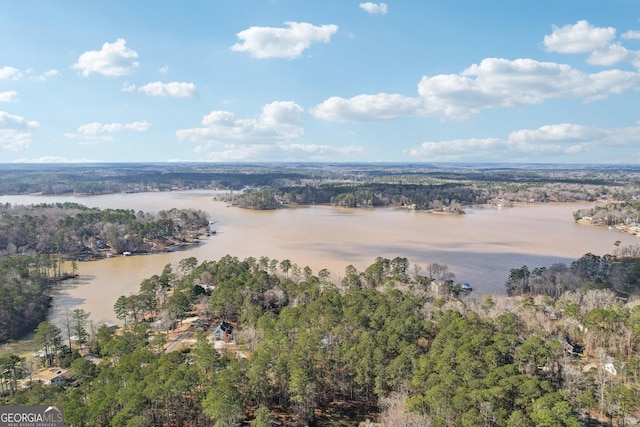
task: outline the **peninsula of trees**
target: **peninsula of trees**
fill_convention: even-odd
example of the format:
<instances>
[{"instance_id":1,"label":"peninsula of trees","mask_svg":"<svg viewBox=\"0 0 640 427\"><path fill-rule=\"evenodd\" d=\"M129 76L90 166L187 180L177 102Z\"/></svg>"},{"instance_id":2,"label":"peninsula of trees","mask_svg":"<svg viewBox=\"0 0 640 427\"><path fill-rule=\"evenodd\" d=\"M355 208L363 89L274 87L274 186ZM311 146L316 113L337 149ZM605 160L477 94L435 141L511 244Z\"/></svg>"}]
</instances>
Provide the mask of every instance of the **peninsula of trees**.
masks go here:
<instances>
[{"instance_id":1,"label":"peninsula of trees","mask_svg":"<svg viewBox=\"0 0 640 427\"><path fill-rule=\"evenodd\" d=\"M196 240L198 235L207 231L209 220L207 213L190 209L174 209L164 210L154 214L122 209L105 209L91 208L75 203L59 203L30 205L26 206L6 204L0 206L0 255L29 254L56 254L66 259L101 257L111 254L146 252L168 248L180 244Z\"/></svg>"},{"instance_id":2,"label":"peninsula of trees","mask_svg":"<svg viewBox=\"0 0 640 427\"><path fill-rule=\"evenodd\" d=\"M75 275L74 263L78 260L87 260L119 254L169 250L197 241L198 235L205 232L209 225L208 215L202 211L172 209L154 214L118 209L101 210L73 203L57 203L23 206L6 204L0 206L0 342L15 338L33 330L38 323L46 317L52 289L55 283ZM63 268L63 261L72 261L70 268Z\"/></svg>"},{"instance_id":3,"label":"peninsula of trees","mask_svg":"<svg viewBox=\"0 0 640 427\"><path fill-rule=\"evenodd\" d=\"M581 209L574 212L574 221L613 228L636 235L640 233L640 202L637 197L633 197L631 201L619 201L596 206L589 209Z\"/></svg>"}]
</instances>

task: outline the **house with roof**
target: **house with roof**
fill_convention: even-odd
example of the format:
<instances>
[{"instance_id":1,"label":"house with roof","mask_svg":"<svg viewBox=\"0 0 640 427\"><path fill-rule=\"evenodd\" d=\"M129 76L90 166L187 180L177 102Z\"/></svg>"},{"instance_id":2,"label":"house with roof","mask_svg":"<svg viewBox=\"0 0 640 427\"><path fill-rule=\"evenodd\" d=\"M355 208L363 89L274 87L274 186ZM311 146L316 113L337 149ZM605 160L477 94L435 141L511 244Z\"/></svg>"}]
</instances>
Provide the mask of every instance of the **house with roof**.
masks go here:
<instances>
[{"instance_id":1,"label":"house with roof","mask_svg":"<svg viewBox=\"0 0 640 427\"><path fill-rule=\"evenodd\" d=\"M56 367L43 369L35 374L36 379L42 382L47 385L56 385L60 386L74 383L73 378L74 372L68 369L66 370Z\"/></svg>"},{"instance_id":2,"label":"house with roof","mask_svg":"<svg viewBox=\"0 0 640 427\"><path fill-rule=\"evenodd\" d=\"M233 327L229 322L223 321L213 330L213 336L214 340L222 340L226 341L233 340Z\"/></svg>"},{"instance_id":3,"label":"house with roof","mask_svg":"<svg viewBox=\"0 0 640 427\"><path fill-rule=\"evenodd\" d=\"M64 385L69 384L73 385L74 381L73 380L74 372L70 370L66 370L62 371L58 371L60 372L50 380L50 384L54 384L60 386Z\"/></svg>"}]
</instances>

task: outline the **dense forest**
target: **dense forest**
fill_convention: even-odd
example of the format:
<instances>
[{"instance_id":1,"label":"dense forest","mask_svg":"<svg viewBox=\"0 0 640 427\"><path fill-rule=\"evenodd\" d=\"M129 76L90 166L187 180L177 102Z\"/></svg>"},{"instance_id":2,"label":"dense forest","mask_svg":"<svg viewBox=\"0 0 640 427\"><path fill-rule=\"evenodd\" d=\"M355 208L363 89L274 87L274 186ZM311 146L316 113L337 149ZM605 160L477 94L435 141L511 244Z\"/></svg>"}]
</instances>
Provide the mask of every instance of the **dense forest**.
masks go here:
<instances>
[{"instance_id":1,"label":"dense forest","mask_svg":"<svg viewBox=\"0 0 640 427\"><path fill-rule=\"evenodd\" d=\"M75 203L61 203L30 205L26 206L6 204L0 206L0 255L29 254L58 254L66 258L94 257L110 253L115 254L127 251L134 253L150 251L157 246L165 246L190 241L209 226L207 214L201 211L178 209L163 210L156 214L120 209L105 209L91 208Z\"/></svg>"},{"instance_id":2,"label":"dense forest","mask_svg":"<svg viewBox=\"0 0 640 427\"><path fill-rule=\"evenodd\" d=\"M143 281L137 294L120 297L113 310L125 325L118 331L105 325L94 331L86 331L79 312L73 330L85 332L82 344L64 344L62 330L44 322L35 330L37 347L47 346L42 363L69 368L72 376L60 386L37 385L21 390L17 380L32 375L23 359L14 355L3 355L5 404L55 404L64 406L66 426L234 426L311 425L376 426L532 426L633 425L638 422L640 371L640 301L636 295L621 300L605 278L554 294L535 295L528 292L512 298L462 293L445 265L411 266L407 258L379 258L362 272L349 265L339 281L327 269L314 273L288 260L261 258L240 260L228 255L216 261L199 262L192 256ZM194 337L179 347L171 347L172 330L198 317L184 333ZM580 282L588 270L579 259L565 270Z\"/></svg>"},{"instance_id":3,"label":"dense forest","mask_svg":"<svg viewBox=\"0 0 640 427\"><path fill-rule=\"evenodd\" d=\"M465 205L491 204L505 206L516 203L534 203L607 200L633 201L639 193L637 170L629 169L613 170L607 167L593 167L586 170L582 167L566 168L554 167L544 168L484 166L465 167L460 165L444 169L426 165L400 169L396 166L362 167L348 174L336 168L320 178L305 177L303 168L299 180L274 181L271 185L250 187L240 194L227 196L238 207L257 209L278 209L289 205L328 204L353 208L362 207L390 206L424 210L462 212Z\"/></svg>"},{"instance_id":4,"label":"dense forest","mask_svg":"<svg viewBox=\"0 0 640 427\"><path fill-rule=\"evenodd\" d=\"M427 209L460 211L466 205L489 203L498 204L586 200L590 201L599 200L633 201L640 193L640 169L632 166L513 165L417 164L312 164L171 164L65 165L0 165L0 194L91 194L198 189L229 191L225 196L239 206L254 209L269 209L282 208L289 204L331 204L350 207L401 206L417 209Z\"/></svg>"},{"instance_id":5,"label":"dense forest","mask_svg":"<svg viewBox=\"0 0 640 427\"><path fill-rule=\"evenodd\" d=\"M301 174L293 168L279 167L276 171L267 165L225 165L213 166L205 164L143 164L57 164L53 165L7 164L0 165L0 194L100 194L179 190L203 188L210 189L215 188L237 190L250 186L271 186L296 180L309 178L310 174Z\"/></svg>"},{"instance_id":6,"label":"dense forest","mask_svg":"<svg viewBox=\"0 0 640 427\"><path fill-rule=\"evenodd\" d=\"M208 215L201 211L172 209L154 214L117 209L100 210L73 203L58 203L24 206L5 204L0 207L0 342L17 337L32 330L47 315L52 287L56 282L75 276L75 261L108 256L125 252L135 253L156 250L171 250L177 246L196 241L198 234L203 232L209 225ZM62 266L66 260L72 260L71 266L65 270Z\"/></svg>"},{"instance_id":7,"label":"dense forest","mask_svg":"<svg viewBox=\"0 0 640 427\"><path fill-rule=\"evenodd\" d=\"M568 266L563 263L554 264L550 266L535 267L531 269L525 265L519 268L512 268L506 283L508 295L521 295L525 294L542 295L557 298L566 291L573 291L584 288L605 288L610 289L620 295L637 294L640 289L640 248L635 246L615 249L616 254L600 256L590 253L586 254Z\"/></svg>"},{"instance_id":8,"label":"dense forest","mask_svg":"<svg viewBox=\"0 0 640 427\"><path fill-rule=\"evenodd\" d=\"M315 187L285 187L254 190L247 190L233 199L234 204L240 207L259 209L276 209L289 204L307 205L312 204L329 204L351 208L364 207L395 206L410 207L414 209L447 209L461 211L464 205L484 204L491 202L491 196L488 191L458 184L370 184L325 184Z\"/></svg>"},{"instance_id":9,"label":"dense forest","mask_svg":"<svg viewBox=\"0 0 640 427\"><path fill-rule=\"evenodd\" d=\"M33 330L41 320L45 319L49 306L53 286L60 280L70 277L74 272L62 271L60 259L56 256L44 255L35 256L21 255L7 257L0 257L0 343L12 338L18 337Z\"/></svg>"}]
</instances>

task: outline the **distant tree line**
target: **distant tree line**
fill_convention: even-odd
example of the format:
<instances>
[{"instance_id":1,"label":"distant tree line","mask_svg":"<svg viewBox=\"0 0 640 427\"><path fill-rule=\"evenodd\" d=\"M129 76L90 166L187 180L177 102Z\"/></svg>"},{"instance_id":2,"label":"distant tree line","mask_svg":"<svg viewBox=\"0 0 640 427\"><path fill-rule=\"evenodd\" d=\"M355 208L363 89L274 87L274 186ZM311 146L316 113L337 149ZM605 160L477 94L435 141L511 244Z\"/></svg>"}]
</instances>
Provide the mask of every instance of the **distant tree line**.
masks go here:
<instances>
[{"instance_id":1,"label":"distant tree line","mask_svg":"<svg viewBox=\"0 0 640 427\"><path fill-rule=\"evenodd\" d=\"M518 167L495 165L360 164L172 164L62 165L3 165L0 169L0 194L100 194L124 192L163 191L195 189L240 190L250 188L269 188L277 190L277 202L305 204L326 203L349 206L405 205L414 204L420 209L429 209L432 201L449 208L452 203L475 204L493 200L504 202L531 202L593 200L607 198L630 201L640 194L640 169L627 166L575 166L523 165ZM256 208L250 201L245 201L246 206ZM435 194L439 188L444 190L441 195ZM274 208L267 204L266 209Z\"/></svg>"},{"instance_id":2,"label":"distant tree line","mask_svg":"<svg viewBox=\"0 0 640 427\"><path fill-rule=\"evenodd\" d=\"M299 180L310 178L311 174L279 170L274 170L269 167L254 165L213 166L208 165L152 164L67 165L4 165L0 167L0 194L102 194L151 191L164 191L194 189L221 189L238 190L246 187L286 185Z\"/></svg>"}]
</instances>

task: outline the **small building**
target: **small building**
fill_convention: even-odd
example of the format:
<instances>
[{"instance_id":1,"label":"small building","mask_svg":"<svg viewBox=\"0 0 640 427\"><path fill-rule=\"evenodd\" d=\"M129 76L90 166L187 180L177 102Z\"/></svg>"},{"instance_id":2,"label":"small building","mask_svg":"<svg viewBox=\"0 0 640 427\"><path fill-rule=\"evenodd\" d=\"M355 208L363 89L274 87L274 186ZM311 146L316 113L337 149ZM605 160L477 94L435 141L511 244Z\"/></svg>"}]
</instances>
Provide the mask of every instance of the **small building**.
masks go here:
<instances>
[{"instance_id":1,"label":"small building","mask_svg":"<svg viewBox=\"0 0 640 427\"><path fill-rule=\"evenodd\" d=\"M69 384L73 384L73 376L74 374L72 370L68 369L63 371L61 370L57 371L55 376L49 381L50 384L54 384L60 386Z\"/></svg>"},{"instance_id":2,"label":"small building","mask_svg":"<svg viewBox=\"0 0 640 427\"><path fill-rule=\"evenodd\" d=\"M213 332L213 336L214 340L221 340L228 341L233 339L233 327L230 323L223 321L215 328Z\"/></svg>"},{"instance_id":3,"label":"small building","mask_svg":"<svg viewBox=\"0 0 640 427\"><path fill-rule=\"evenodd\" d=\"M574 356L581 356L583 353L583 347L575 343L571 342L569 338L565 336L563 336L560 340L566 353L569 355Z\"/></svg>"},{"instance_id":4,"label":"small building","mask_svg":"<svg viewBox=\"0 0 640 427\"><path fill-rule=\"evenodd\" d=\"M581 356L583 352L583 348L579 345L570 341L569 337L565 336L561 336L551 335L549 338L558 340L561 344L566 354L570 356Z\"/></svg>"}]
</instances>

